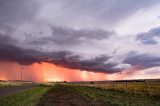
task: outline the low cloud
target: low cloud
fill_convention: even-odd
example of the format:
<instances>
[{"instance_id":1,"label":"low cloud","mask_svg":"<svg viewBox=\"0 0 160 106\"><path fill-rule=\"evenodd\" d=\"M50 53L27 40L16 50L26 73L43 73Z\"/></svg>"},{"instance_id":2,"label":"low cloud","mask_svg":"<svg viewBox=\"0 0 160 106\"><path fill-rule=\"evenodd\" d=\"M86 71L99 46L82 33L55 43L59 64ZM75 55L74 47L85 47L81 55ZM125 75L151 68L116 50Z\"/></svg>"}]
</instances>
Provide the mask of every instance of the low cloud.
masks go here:
<instances>
[{"instance_id":1,"label":"low cloud","mask_svg":"<svg viewBox=\"0 0 160 106\"><path fill-rule=\"evenodd\" d=\"M106 62L110 57L105 56L101 56L88 60L80 60L80 56L72 56L74 55L70 52L65 51L57 52L52 52L48 53L46 52L44 53L33 50L27 50L19 48L14 46L8 45L0 45L0 60L3 61L11 61L16 62L22 65L30 65L34 63L38 63L41 64L41 62L47 62L62 66L64 67L78 69L92 71L99 72L114 73L120 71L120 70L114 68L114 66L116 66L117 65L113 63L109 63L105 64L105 60Z\"/></svg>"},{"instance_id":2,"label":"low cloud","mask_svg":"<svg viewBox=\"0 0 160 106\"><path fill-rule=\"evenodd\" d=\"M137 40L144 44L149 44L154 45L160 43L157 41L159 40L155 38L159 38L160 40L160 27L156 27L158 28L154 28L150 30L147 32L146 32L139 34L138 35L136 39Z\"/></svg>"},{"instance_id":3,"label":"low cloud","mask_svg":"<svg viewBox=\"0 0 160 106\"><path fill-rule=\"evenodd\" d=\"M116 33L112 31L108 31L100 29L83 29L77 30L64 26L65 27L49 26L51 31L51 34L50 35L45 37L45 35L46 33L41 32L42 36L44 33L44 37L37 38L31 34L26 35L27 41L34 45L40 45L54 43L54 44L69 45L79 44L85 42L89 41L87 40L98 40L107 39L112 36L115 35L116 35Z\"/></svg>"},{"instance_id":4,"label":"low cloud","mask_svg":"<svg viewBox=\"0 0 160 106\"><path fill-rule=\"evenodd\" d=\"M132 53L129 53L127 57L126 56L126 60L125 58L123 62L129 64L131 64L133 66L140 66L142 68L148 68L155 67L160 65L160 57L150 55L144 54L139 54L134 52L130 52Z\"/></svg>"}]
</instances>

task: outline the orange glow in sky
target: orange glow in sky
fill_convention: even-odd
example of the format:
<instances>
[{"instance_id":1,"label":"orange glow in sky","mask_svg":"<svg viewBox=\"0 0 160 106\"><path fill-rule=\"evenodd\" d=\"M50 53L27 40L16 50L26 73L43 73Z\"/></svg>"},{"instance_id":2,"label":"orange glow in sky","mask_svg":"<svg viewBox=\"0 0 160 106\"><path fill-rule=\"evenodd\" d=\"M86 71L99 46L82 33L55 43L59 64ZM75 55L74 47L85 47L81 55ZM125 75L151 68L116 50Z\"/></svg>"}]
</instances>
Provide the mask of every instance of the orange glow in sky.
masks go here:
<instances>
[{"instance_id":1,"label":"orange glow in sky","mask_svg":"<svg viewBox=\"0 0 160 106\"><path fill-rule=\"evenodd\" d=\"M105 73L96 73L92 72L84 71L77 69L72 69L66 68L49 63L46 63L44 62L40 64L36 63L28 66L22 66L16 63L1 62L0 65L0 79L3 80L7 79L8 80L20 80L21 78L21 71L23 71L22 78L24 80L30 80L38 82L55 81L85 81L102 80L107 80L107 74ZM11 67L8 67L9 66Z\"/></svg>"},{"instance_id":2,"label":"orange glow in sky","mask_svg":"<svg viewBox=\"0 0 160 106\"><path fill-rule=\"evenodd\" d=\"M145 73L146 71L149 72L154 70L155 69L145 70L141 70L133 69L136 71L124 70L120 73L116 73L110 74L106 73L94 72L77 69L72 69L66 68L49 63L44 62L40 64L39 63L35 63L31 65L25 66L19 65L18 63L10 62L0 62L0 80L21 80L21 70L22 72L22 80L29 81L41 82L54 81L91 81L110 80L114 80L133 79L138 79L149 78L153 78L152 76L156 76L154 78L159 78L159 75L152 75Z\"/></svg>"}]
</instances>

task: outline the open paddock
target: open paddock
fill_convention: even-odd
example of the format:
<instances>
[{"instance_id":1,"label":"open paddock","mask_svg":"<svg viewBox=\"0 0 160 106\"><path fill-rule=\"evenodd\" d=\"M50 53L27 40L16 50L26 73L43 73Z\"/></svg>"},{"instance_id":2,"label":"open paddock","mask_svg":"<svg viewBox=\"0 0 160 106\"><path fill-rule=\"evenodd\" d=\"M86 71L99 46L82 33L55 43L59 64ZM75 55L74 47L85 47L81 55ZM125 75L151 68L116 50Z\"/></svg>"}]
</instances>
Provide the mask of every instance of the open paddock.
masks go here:
<instances>
[{"instance_id":1,"label":"open paddock","mask_svg":"<svg viewBox=\"0 0 160 106\"><path fill-rule=\"evenodd\" d=\"M160 95L160 80L156 80L158 79L154 80L129 80L113 81L102 81L98 82L100 81L90 82L75 82L71 84L77 84L83 86L96 87L104 89L113 89L121 91L129 92L140 93L146 93L152 95Z\"/></svg>"}]
</instances>

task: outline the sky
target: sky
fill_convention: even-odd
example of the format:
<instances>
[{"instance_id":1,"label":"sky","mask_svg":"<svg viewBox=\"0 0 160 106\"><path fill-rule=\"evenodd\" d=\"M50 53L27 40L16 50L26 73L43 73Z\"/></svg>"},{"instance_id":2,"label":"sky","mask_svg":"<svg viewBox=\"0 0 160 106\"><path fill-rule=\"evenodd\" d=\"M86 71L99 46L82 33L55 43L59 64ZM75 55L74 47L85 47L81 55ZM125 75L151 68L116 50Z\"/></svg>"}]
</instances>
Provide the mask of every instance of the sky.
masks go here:
<instances>
[{"instance_id":1,"label":"sky","mask_svg":"<svg viewBox=\"0 0 160 106\"><path fill-rule=\"evenodd\" d=\"M22 70L22 67L25 67L25 72L29 74L24 74L24 80L44 81L61 80L75 81L80 80L112 80L135 79L143 79L160 78L160 0L122 0L124 1L116 0L26 0L0 0L0 79L10 79L15 80L19 79L19 71L16 70Z\"/></svg>"}]
</instances>

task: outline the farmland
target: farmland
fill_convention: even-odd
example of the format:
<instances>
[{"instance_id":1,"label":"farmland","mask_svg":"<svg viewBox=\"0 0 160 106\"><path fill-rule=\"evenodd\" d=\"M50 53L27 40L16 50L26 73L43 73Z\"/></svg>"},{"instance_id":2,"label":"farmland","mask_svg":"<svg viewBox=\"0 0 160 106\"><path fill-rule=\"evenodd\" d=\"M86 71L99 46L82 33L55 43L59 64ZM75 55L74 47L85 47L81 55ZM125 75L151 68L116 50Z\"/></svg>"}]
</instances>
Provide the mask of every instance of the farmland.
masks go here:
<instances>
[{"instance_id":1,"label":"farmland","mask_svg":"<svg viewBox=\"0 0 160 106\"><path fill-rule=\"evenodd\" d=\"M93 87L84 86L64 84L56 84L49 92L43 96L37 106L46 106L47 103L47 106L68 106L72 105L79 106L117 106L159 106L160 104L159 96L153 96L145 94L136 94L131 92L127 92L110 89L107 90L99 88Z\"/></svg>"},{"instance_id":2,"label":"farmland","mask_svg":"<svg viewBox=\"0 0 160 106\"><path fill-rule=\"evenodd\" d=\"M146 93L150 95L160 95L160 81L158 80L133 80L135 81L129 80L125 80L127 81L112 81L96 82L92 82L74 83L80 85L80 86L84 86L95 87L108 90L112 89L120 91L130 92L140 94L138 93L142 94L140 93Z\"/></svg>"},{"instance_id":3,"label":"farmland","mask_svg":"<svg viewBox=\"0 0 160 106\"><path fill-rule=\"evenodd\" d=\"M38 84L35 87L21 91L13 93L14 94L4 96L0 96L0 106L73 106L125 106L160 106L160 81L158 80L139 80L137 81L99 81L89 82L91 81L85 82L49 82Z\"/></svg>"}]
</instances>

